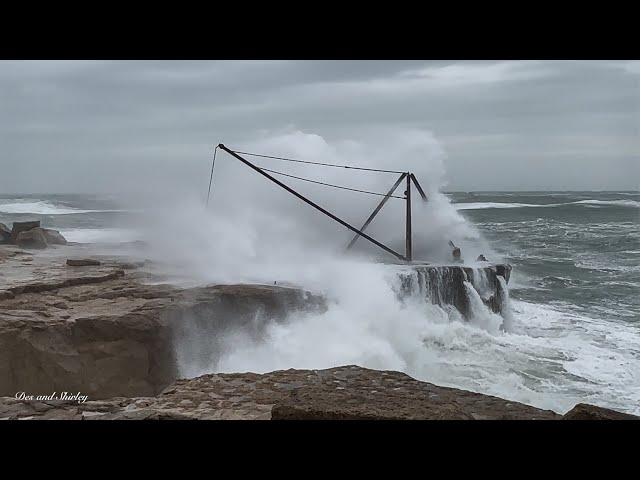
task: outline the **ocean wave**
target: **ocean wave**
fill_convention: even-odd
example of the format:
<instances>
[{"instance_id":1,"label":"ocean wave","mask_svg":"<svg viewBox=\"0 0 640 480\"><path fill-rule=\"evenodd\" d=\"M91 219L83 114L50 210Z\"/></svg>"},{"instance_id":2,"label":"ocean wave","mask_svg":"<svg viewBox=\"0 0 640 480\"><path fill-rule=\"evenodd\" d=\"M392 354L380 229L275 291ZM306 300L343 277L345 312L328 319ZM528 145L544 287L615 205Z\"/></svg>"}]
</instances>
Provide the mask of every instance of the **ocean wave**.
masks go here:
<instances>
[{"instance_id":1,"label":"ocean wave","mask_svg":"<svg viewBox=\"0 0 640 480\"><path fill-rule=\"evenodd\" d=\"M86 243L125 243L139 240L138 236L135 231L117 228L99 228L94 229L86 228L77 228L73 229L66 229L59 231L69 242Z\"/></svg>"},{"instance_id":2,"label":"ocean wave","mask_svg":"<svg viewBox=\"0 0 640 480\"><path fill-rule=\"evenodd\" d=\"M462 210L496 209L519 208L537 208L554 207L574 205L601 206L618 206L636 208L640 208L640 202L632 200L581 200L579 201L563 203L545 204L506 203L490 202L454 203L455 209Z\"/></svg>"},{"instance_id":3,"label":"ocean wave","mask_svg":"<svg viewBox=\"0 0 640 480\"><path fill-rule=\"evenodd\" d=\"M475 202L473 203L458 203L453 205L459 210L466 210L485 209L498 208L503 209L510 208L533 207L537 207L548 206L546 205L514 203L481 202Z\"/></svg>"},{"instance_id":4,"label":"ocean wave","mask_svg":"<svg viewBox=\"0 0 640 480\"><path fill-rule=\"evenodd\" d=\"M616 271L621 272L635 272L640 271L640 265L634 265L630 266L622 265L618 265L614 263L604 263L592 260L579 260L574 262L574 265L578 268L590 270L597 270L605 272L612 272Z\"/></svg>"},{"instance_id":5,"label":"ocean wave","mask_svg":"<svg viewBox=\"0 0 640 480\"><path fill-rule=\"evenodd\" d=\"M122 210L89 210L79 209L56 205L50 202L44 201L38 201L36 202L20 202L0 204L0 213L11 214L29 214L52 215L60 215L77 214L94 213L117 212Z\"/></svg>"},{"instance_id":6,"label":"ocean wave","mask_svg":"<svg viewBox=\"0 0 640 480\"><path fill-rule=\"evenodd\" d=\"M611 205L629 207L640 208L640 202L632 200L580 200L582 201L570 202L574 204L599 205Z\"/></svg>"}]
</instances>

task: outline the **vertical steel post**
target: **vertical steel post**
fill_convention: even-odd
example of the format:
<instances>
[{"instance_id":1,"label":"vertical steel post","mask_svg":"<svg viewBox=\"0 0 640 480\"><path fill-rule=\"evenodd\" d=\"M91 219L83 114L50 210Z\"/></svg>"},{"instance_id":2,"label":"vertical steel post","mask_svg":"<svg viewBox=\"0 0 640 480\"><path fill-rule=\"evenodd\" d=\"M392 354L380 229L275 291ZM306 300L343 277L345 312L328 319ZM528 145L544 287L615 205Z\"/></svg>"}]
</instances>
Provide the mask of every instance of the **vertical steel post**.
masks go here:
<instances>
[{"instance_id":1,"label":"vertical steel post","mask_svg":"<svg viewBox=\"0 0 640 480\"><path fill-rule=\"evenodd\" d=\"M412 260L412 236L411 213L411 175L408 171L406 178L406 193L405 191L406 199L406 251L405 255L406 261L411 262Z\"/></svg>"}]
</instances>

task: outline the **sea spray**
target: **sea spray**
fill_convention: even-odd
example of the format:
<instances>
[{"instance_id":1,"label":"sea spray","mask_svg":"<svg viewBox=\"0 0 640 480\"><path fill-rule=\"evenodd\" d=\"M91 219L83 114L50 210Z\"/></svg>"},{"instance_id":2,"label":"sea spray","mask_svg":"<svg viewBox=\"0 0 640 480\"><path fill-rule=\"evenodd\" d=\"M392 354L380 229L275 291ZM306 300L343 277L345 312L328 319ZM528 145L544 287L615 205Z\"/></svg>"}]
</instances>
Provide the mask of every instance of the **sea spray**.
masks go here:
<instances>
[{"instance_id":1,"label":"sea spray","mask_svg":"<svg viewBox=\"0 0 640 480\"><path fill-rule=\"evenodd\" d=\"M494 334L498 332L503 323L503 318L499 315L492 312L487 308L479 294L471 282L465 280L464 285L469 301L471 313L471 324L478 326L487 331Z\"/></svg>"},{"instance_id":2,"label":"sea spray","mask_svg":"<svg viewBox=\"0 0 640 480\"><path fill-rule=\"evenodd\" d=\"M442 385L472 390L563 412L584 401L640 415L640 345L637 286L638 219L635 209L608 204L595 208L578 206L568 213L561 207L545 209L543 220L526 209L470 211L465 213L491 236L494 245L508 253L515 265L509 280L507 310L502 312L503 319L511 313L514 327L505 334L488 332L471 319L465 321L455 308L440 307L413 293L401 301L397 297L398 265L374 264L365 255L324 254L321 249L307 248L299 237L279 238L279 222L288 223L287 215L271 218L247 212L246 217L230 218L202 208L185 193L178 199L172 194L142 219L141 226L156 223L143 237L151 245L142 252L173 266L173 273L196 284L243 281L290 284L327 296L329 309L323 314L293 312L278 326L256 313L256 321L265 327L258 338L250 332L213 336L210 331L194 331L183 344L195 347L179 360L181 367L193 367L183 377L218 371L266 371L275 366L282 368L328 366L349 362L377 368L402 370L415 378ZM69 227L110 227L102 215L58 215L55 220L68 222ZM519 204L553 200L553 192L528 195L492 193L492 202L516 197ZM464 248L465 266L474 269L469 278L483 301L487 298L476 272L480 267ZM590 192L571 195L570 200L618 198L615 194ZM572 282L550 288L542 280L550 275L572 278ZM86 210L104 207L79 199L73 205ZM160 281L174 281L170 270L160 269ZM451 198L464 201L475 195L458 193ZM416 292L425 277L416 274ZM483 250L492 263L497 258Z\"/></svg>"},{"instance_id":3,"label":"sea spray","mask_svg":"<svg viewBox=\"0 0 640 480\"><path fill-rule=\"evenodd\" d=\"M352 363L373 368L400 370L420 380L491 394L563 412L584 399L637 412L640 366L634 352L640 348L634 327L623 323L612 329L602 322L561 306L534 303L544 291L522 273L522 262L531 262L547 276L548 263L530 257L553 253L566 259L567 251L553 251L549 242L538 250L515 246L532 237L548 236L554 220L549 218L556 207L537 209L534 219L528 208L476 210L490 220L493 243L520 263L514 271L521 292L518 300L509 295L506 316L498 317L485 306L486 294L476 273L474 259L483 254L494 264L504 260L462 215L474 215L476 211L458 212L448 197L442 195L434 137L424 134L407 137L388 135L385 149L366 148L362 142L350 147L296 131L270 140L253 142L245 150L314 160L398 169L400 163L415 172L430 198L428 203L414 202L414 258L447 264L450 260L449 238L461 247L465 265L475 268L471 287L464 290L478 316L465 321L456 309L435 305L414 293L427 285L417 273L411 294L403 300L398 298L398 268L382 264L389 259L361 238L348 256L343 252L353 235L272 185L233 159L222 159L216 166L210 209L204 210L204 199L185 192L173 192L171 199L156 198L157 206L145 216L143 225L150 258L163 266L164 272L199 284L240 282L289 283L325 296L329 306L325 313L291 312L285 322L269 322L258 340L240 331L219 340L226 346L215 361L203 357L189 375L220 371L263 371L292 368L321 368ZM291 184L324 207L355 224L361 224L380 199L344 197L336 192ZM367 231L397 251L404 251L403 201L390 201ZM386 192L394 178L368 177L361 185L356 177L328 177L326 181ZM594 208L574 204L572 212L618 208L629 224L615 224L615 228L636 229L637 217L631 208L605 204ZM562 240L571 241L576 230L565 215L558 220ZM502 334L495 326L502 320L509 335ZM299 170L290 173L311 176L313 172ZM526 204L536 201L524 198L512 202Z\"/></svg>"},{"instance_id":4,"label":"sea spray","mask_svg":"<svg viewBox=\"0 0 640 480\"><path fill-rule=\"evenodd\" d=\"M509 298L509 291L506 280L501 276L496 276L499 283L499 294L501 297L501 302L502 306L501 313L503 320L503 324L502 329L506 332L511 332L513 329L513 314L510 303Z\"/></svg>"}]
</instances>

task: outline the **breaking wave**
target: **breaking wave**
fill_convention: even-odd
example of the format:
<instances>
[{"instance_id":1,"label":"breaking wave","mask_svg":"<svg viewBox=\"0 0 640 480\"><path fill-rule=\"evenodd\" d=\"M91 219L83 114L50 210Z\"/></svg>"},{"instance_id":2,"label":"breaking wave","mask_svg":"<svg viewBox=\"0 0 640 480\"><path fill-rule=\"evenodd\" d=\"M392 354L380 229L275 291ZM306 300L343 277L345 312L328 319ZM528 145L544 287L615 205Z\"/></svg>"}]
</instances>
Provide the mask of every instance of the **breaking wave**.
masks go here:
<instances>
[{"instance_id":1,"label":"breaking wave","mask_svg":"<svg viewBox=\"0 0 640 480\"><path fill-rule=\"evenodd\" d=\"M628 207L635 208L640 208L640 202L632 200L581 200L579 201L563 203L545 204L504 203L492 202L455 203L455 207L459 210L475 210L486 209L529 208L541 208L556 207L574 205L614 206Z\"/></svg>"},{"instance_id":2,"label":"breaking wave","mask_svg":"<svg viewBox=\"0 0 640 480\"><path fill-rule=\"evenodd\" d=\"M474 316L471 321L465 323L457 313L420 301L399 302L394 296L392 281L374 266L352 266L343 275L327 313L294 313L283 323L271 322L260 340L238 331L225 339L231 348L221 356L219 363L201 371L184 371L187 377L213 371L224 372L250 371L259 373L288 368L318 369L350 364L376 369L402 371L422 381L489 394L564 413L582 401L640 414L640 360L635 353L640 346L640 339L633 325L619 324L614 332L601 320L558 310L550 306L510 300L513 306L508 318L511 332L499 329L503 319L485 308L477 290L467 282L466 286Z\"/></svg>"},{"instance_id":3,"label":"breaking wave","mask_svg":"<svg viewBox=\"0 0 640 480\"><path fill-rule=\"evenodd\" d=\"M89 210L73 208L66 206L59 206L47 201L37 201L35 202L16 202L0 204L0 213L11 214L28 214L51 215L65 215L76 214L95 213L116 212L120 210Z\"/></svg>"},{"instance_id":4,"label":"breaking wave","mask_svg":"<svg viewBox=\"0 0 640 480\"><path fill-rule=\"evenodd\" d=\"M612 324L592 310L589 317L547 305L506 298L510 308L502 318L485 308L482 293L469 283L465 285L473 316L465 322L458 311L426 302L422 296L404 301L397 299L398 279L391 273L398 268L370 261L365 250L360 262L341 253L352 236L347 231L324 228L325 220L277 192L270 197L270 187L241 172L243 181L250 182L249 199L235 195L232 170L237 164L221 161L214 180L213 203L206 212L186 201L173 203L158 216L146 214L145 239L149 244L148 254L177 275L207 283L251 282L282 285L289 282L328 299L326 312L292 312L284 322L261 319L266 325L259 338L242 331L225 334L225 351L213 362L203 355L198 362L179 364L184 377L214 372L262 372L293 368L325 368L349 364L377 369L402 371L420 380L490 394L563 413L579 402L588 402L636 413L640 402L640 359L636 354L640 345L635 324ZM425 206L417 202L414 213L414 250L424 248L419 257L438 262L450 257L449 239L460 245L467 263L482 252L493 261L500 259L476 230L457 210L483 208L507 208L596 205L638 207L635 201L582 200L563 204L489 203L452 204L441 192L435 159L439 156L429 137L416 137L407 153L405 137L389 143L391 150L378 158L363 145L350 148L385 167L382 157L407 159L422 181L430 201ZM320 137L295 134L246 149L314 159L326 154L334 163L349 163L338 146L329 145ZM390 203L372 225L373 235L402 252L404 238L396 220L402 217L402 204L395 211ZM313 199L331 211L340 212L360 223L377 202L369 201L359 204L314 190ZM167 234L166 217L172 218L172 231L189 233L181 236ZM385 191L385 184L370 183L367 188ZM178 349L178 358L195 358L193 354ZM279 149L283 145L295 145L288 151Z\"/></svg>"},{"instance_id":5,"label":"breaking wave","mask_svg":"<svg viewBox=\"0 0 640 480\"><path fill-rule=\"evenodd\" d=\"M117 244L136 241L140 238L135 231L118 228L76 228L74 229L64 229L59 232L70 242L85 243L108 243Z\"/></svg>"}]
</instances>

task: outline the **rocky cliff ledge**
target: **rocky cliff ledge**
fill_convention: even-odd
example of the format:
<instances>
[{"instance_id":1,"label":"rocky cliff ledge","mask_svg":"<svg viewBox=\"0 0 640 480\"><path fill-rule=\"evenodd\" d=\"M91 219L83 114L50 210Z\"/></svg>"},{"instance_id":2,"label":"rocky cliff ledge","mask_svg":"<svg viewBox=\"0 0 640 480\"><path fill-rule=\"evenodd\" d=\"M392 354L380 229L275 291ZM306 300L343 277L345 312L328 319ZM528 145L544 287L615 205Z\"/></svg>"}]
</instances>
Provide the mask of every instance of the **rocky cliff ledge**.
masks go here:
<instances>
[{"instance_id":1,"label":"rocky cliff ledge","mask_svg":"<svg viewBox=\"0 0 640 480\"><path fill-rule=\"evenodd\" d=\"M636 418L593 406L580 406L562 418L556 413L485 395L420 382L398 372L382 372L349 366L317 371L289 370L260 375L249 373L206 375L181 381L176 351L197 370L199 361L203 370L215 364L222 348L220 337L234 329L258 336L269 322L283 322L304 311L323 311L326 307L324 298L293 288L267 285L221 285L191 289L152 283L153 277L138 269L139 265L102 258L67 260L71 247L63 246L60 254L55 248L33 255L14 247L0 248L0 398L0 418L67 419L143 419L148 418L259 419L533 419ZM90 401L30 400L14 398L18 392L34 396L81 392Z\"/></svg>"},{"instance_id":2,"label":"rocky cliff ledge","mask_svg":"<svg viewBox=\"0 0 640 480\"><path fill-rule=\"evenodd\" d=\"M323 299L294 288L259 285L221 285L199 288L179 288L171 285L149 284L149 275L135 270L137 266L104 259L78 267L68 265L64 256L31 256L18 250L4 251L0 281L0 395L13 395L18 392L80 391L94 399L122 396L154 396L179 377L176 355L177 349L194 368L214 365L220 352L220 338L223 333L238 329L258 335L269 321L283 321L290 312L324 308Z\"/></svg>"},{"instance_id":3,"label":"rocky cliff ledge","mask_svg":"<svg viewBox=\"0 0 640 480\"><path fill-rule=\"evenodd\" d=\"M325 298L294 288L271 285L220 285L197 288L181 288L166 284L150 284L154 279L138 265L107 258L77 258L78 252L71 246L31 253L12 246L0 249L0 395L12 395L20 391L81 391L94 400L122 396L131 397L155 395L185 373L179 371L178 364L189 365L191 375L209 371L216 365L224 348L223 337L235 329L258 338L269 322L282 322L295 317L296 313L326 310ZM475 277L478 288L485 283L495 299L499 285L494 267L477 270L444 266L413 270L417 286L427 301L463 307L464 282ZM410 285L414 276L410 276L402 285Z\"/></svg>"},{"instance_id":4,"label":"rocky cliff ledge","mask_svg":"<svg viewBox=\"0 0 640 480\"><path fill-rule=\"evenodd\" d=\"M371 370L355 366L344 366L323 370L290 370L273 372L261 375L250 373L204 375L197 378L178 381L156 397L136 398L116 398L99 401L26 401L8 397L0 398L0 419L145 420L149 419L202 420L477 420L640 419L637 417L590 405L579 405L564 416L552 412L486 395L420 382L400 372Z\"/></svg>"}]
</instances>

